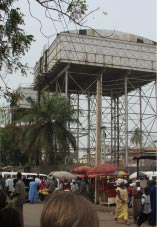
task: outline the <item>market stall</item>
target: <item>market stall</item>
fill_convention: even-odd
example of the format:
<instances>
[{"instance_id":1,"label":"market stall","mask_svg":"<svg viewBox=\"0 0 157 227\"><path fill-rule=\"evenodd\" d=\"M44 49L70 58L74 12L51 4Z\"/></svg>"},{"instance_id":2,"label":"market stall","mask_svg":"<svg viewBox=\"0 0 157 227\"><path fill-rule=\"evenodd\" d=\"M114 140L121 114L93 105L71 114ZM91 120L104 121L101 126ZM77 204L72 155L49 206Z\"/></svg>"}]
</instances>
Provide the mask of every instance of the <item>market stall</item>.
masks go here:
<instances>
[{"instance_id":1,"label":"market stall","mask_svg":"<svg viewBox=\"0 0 157 227\"><path fill-rule=\"evenodd\" d=\"M108 205L115 204L115 195L116 197L115 185L114 185L117 178L122 177L124 177L128 175L128 173L124 171L121 171L117 170L116 166L112 164L103 164L96 166L89 171L88 172L87 174L89 178L94 178L95 180L95 203L99 202L100 204L104 204Z\"/></svg>"}]
</instances>

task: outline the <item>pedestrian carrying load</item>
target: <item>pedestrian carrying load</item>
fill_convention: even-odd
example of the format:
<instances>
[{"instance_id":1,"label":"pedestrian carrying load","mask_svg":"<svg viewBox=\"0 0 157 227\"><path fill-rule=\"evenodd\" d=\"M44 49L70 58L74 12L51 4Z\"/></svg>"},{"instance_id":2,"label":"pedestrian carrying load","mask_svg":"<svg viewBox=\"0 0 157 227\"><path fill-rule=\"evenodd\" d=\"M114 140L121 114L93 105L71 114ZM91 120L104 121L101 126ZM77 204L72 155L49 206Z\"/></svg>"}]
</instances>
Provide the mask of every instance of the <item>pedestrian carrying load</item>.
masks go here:
<instances>
[{"instance_id":1,"label":"pedestrian carrying load","mask_svg":"<svg viewBox=\"0 0 157 227\"><path fill-rule=\"evenodd\" d=\"M124 183L124 179L120 178L118 178L115 182L116 186L120 185L120 184Z\"/></svg>"}]
</instances>

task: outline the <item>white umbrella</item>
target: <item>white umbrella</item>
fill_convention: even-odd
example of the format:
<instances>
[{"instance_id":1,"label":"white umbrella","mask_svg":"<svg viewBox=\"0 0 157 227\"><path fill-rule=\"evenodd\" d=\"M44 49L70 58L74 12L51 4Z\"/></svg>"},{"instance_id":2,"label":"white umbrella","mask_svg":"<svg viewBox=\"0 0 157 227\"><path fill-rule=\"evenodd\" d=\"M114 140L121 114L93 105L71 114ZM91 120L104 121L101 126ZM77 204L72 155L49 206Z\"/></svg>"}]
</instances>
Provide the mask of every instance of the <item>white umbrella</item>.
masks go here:
<instances>
[{"instance_id":1,"label":"white umbrella","mask_svg":"<svg viewBox=\"0 0 157 227\"><path fill-rule=\"evenodd\" d=\"M135 172L129 176L129 179L132 180L137 178L137 172ZM147 175L145 173L140 171L139 173L139 177L147 177Z\"/></svg>"},{"instance_id":2,"label":"white umbrella","mask_svg":"<svg viewBox=\"0 0 157 227\"><path fill-rule=\"evenodd\" d=\"M53 171L51 175L55 177L55 178L62 179L63 178L69 180L76 179L76 176L73 174L69 172L65 171L55 171L54 173Z\"/></svg>"}]
</instances>

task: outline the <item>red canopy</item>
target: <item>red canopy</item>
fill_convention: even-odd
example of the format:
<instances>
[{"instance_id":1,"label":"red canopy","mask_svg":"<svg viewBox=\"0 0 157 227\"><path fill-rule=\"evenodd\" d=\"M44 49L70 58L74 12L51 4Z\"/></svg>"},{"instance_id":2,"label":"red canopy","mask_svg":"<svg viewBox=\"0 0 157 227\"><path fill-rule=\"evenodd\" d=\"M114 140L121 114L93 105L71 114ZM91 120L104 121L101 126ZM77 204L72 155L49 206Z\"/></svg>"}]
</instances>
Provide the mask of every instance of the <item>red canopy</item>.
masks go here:
<instances>
[{"instance_id":1,"label":"red canopy","mask_svg":"<svg viewBox=\"0 0 157 227\"><path fill-rule=\"evenodd\" d=\"M90 177L98 176L107 175L110 173L114 173L112 172L117 170L117 169L115 165L114 164L110 164L106 163L108 164L100 164L96 166L91 168L88 172L87 175Z\"/></svg>"},{"instance_id":2,"label":"red canopy","mask_svg":"<svg viewBox=\"0 0 157 227\"><path fill-rule=\"evenodd\" d=\"M93 167L85 166L81 166L77 167L71 170L72 173L77 174L85 174L86 176L87 172Z\"/></svg>"}]
</instances>

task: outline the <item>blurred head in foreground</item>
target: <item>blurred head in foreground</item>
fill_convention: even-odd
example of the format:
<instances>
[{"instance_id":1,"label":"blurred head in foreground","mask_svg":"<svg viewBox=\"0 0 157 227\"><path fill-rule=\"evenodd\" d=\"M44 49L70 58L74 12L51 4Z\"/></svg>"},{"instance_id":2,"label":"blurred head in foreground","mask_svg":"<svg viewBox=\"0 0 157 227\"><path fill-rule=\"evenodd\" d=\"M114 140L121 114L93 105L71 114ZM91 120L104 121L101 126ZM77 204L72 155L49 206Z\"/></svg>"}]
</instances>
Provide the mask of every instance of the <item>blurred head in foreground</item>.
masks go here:
<instances>
[{"instance_id":1,"label":"blurred head in foreground","mask_svg":"<svg viewBox=\"0 0 157 227\"><path fill-rule=\"evenodd\" d=\"M22 227L20 219L20 216L17 210L13 208L3 208L5 209L1 209L0 212L0 227Z\"/></svg>"},{"instance_id":2,"label":"blurred head in foreground","mask_svg":"<svg viewBox=\"0 0 157 227\"><path fill-rule=\"evenodd\" d=\"M41 227L82 227L99 227L99 223L97 214L92 204L85 198L79 195L72 192L68 192L61 191L57 192L54 192L50 198L49 198L44 207L42 212L40 221L41 225Z\"/></svg>"}]
</instances>

